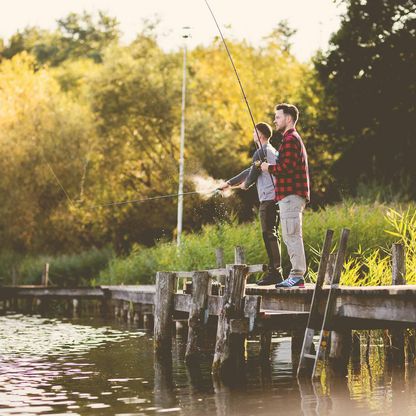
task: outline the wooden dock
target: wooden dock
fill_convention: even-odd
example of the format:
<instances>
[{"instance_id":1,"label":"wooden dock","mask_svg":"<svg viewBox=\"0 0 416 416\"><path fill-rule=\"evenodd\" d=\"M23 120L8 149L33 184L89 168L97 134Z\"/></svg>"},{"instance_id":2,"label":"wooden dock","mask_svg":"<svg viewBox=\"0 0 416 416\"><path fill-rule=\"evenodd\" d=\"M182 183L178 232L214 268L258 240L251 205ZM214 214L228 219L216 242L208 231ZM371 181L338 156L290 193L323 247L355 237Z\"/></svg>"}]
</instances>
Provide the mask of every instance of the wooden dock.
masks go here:
<instances>
[{"instance_id":1,"label":"wooden dock","mask_svg":"<svg viewBox=\"0 0 416 416\"><path fill-rule=\"evenodd\" d=\"M162 356L171 353L172 341L176 321L188 325L186 360L193 363L203 349L201 343L206 333L208 321L217 323L216 343L213 362L213 373L221 375L231 371L244 356L244 342L247 336L260 339L262 358L269 358L271 334L278 331L292 331L292 349L299 351L308 319L315 285L307 283L305 288L276 289L272 285L264 287L246 283L249 275L265 269L263 265L234 264L211 270L188 272L157 272L155 285L121 286L105 286L78 288L66 288L35 286L4 286L0 288L0 310L5 311L13 310L26 312L47 311L51 301L65 302L75 316L82 303L94 301L102 315L108 318L114 317L137 323L138 327L154 330L155 354ZM394 346L395 350L404 348L402 337L403 329L416 328L416 285L397 284L383 287L349 287L336 285L332 287L334 303L330 328L334 333L335 346L333 354L339 354L336 349L351 337L351 329L382 329L391 331L393 340L399 339L399 343ZM323 285L317 307L319 315L324 315L329 285ZM406 282L393 277L392 282Z\"/></svg>"},{"instance_id":2,"label":"wooden dock","mask_svg":"<svg viewBox=\"0 0 416 416\"><path fill-rule=\"evenodd\" d=\"M378 329L398 327L416 327L416 285L394 285L390 286L378 286L356 287L340 286L337 293L335 316L337 323L352 329ZM32 299L54 299L77 300L90 299L111 302L113 308L122 307L126 303L133 309L142 313L153 315L156 289L155 285L122 286L101 286L93 288L64 288L50 287L46 288L38 286L16 287L5 286L0 288L0 309L9 309L11 302L15 299L27 300ZM278 330L289 330L301 328L305 326L314 289L314 284L306 284L304 288L276 289L272 286L258 286L254 284L246 284L245 295L259 296L261 300L260 305L255 317L255 325L253 331L263 328ZM183 293L183 289L174 293L174 318L182 319L189 314L192 303L192 294ZM222 296L208 294L208 314L218 316L223 308L223 300ZM328 291L330 286L324 286L324 291Z\"/></svg>"}]
</instances>

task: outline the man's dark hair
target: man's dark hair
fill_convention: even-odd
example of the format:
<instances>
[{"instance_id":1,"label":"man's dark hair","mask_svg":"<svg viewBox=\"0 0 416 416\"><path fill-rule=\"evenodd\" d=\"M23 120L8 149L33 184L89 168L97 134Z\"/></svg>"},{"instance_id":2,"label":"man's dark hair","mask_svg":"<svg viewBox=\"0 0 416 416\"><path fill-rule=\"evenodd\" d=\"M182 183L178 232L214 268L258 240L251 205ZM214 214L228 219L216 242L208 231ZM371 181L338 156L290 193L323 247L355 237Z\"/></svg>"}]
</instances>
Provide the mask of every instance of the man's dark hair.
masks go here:
<instances>
[{"instance_id":1,"label":"man's dark hair","mask_svg":"<svg viewBox=\"0 0 416 416\"><path fill-rule=\"evenodd\" d=\"M256 129L267 139L271 139L269 138L271 137L273 132L272 128L269 124L262 122L255 124Z\"/></svg>"},{"instance_id":2,"label":"man's dark hair","mask_svg":"<svg viewBox=\"0 0 416 416\"><path fill-rule=\"evenodd\" d=\"M293 118L292 119L294 122L295 124L298 120L299 116L299 111L297 107L291 104L283 103L276 105L275 110L275 111L282 110L284 114L289 115Z\"/></svg>"}]
</instances>

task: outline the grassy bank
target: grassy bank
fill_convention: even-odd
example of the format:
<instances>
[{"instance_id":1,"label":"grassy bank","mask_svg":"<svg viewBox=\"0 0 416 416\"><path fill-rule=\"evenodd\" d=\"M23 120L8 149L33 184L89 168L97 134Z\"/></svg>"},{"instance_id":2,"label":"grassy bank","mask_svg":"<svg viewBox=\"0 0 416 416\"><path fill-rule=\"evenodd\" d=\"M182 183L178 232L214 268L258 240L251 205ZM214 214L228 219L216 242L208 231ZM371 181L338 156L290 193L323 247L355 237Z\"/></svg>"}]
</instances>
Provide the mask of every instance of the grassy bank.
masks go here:
<instances>
[{"instance_id":1,"label":"grassy bank","mask_svg":"<svg viewBox=\"0 0 416 416\"><path fill-rule=\"evenodd\" d=\"M45 263L50 263L49 276L49 280L52 285L71 287L90 285L93 280L98 276L100 272L108 266L110 260L114 258L114 253L112 249L108 247L107 248L99 249L94 248L80 253L55 256L32 256L20 257L14 253L8 252L4 252L0 254L0 275L4 284L11 284L13 280L13 273L15 281L19 284L40 284L42 273Z\"/></svg>"},{"instance_id":2,"label":"grassy bank","mask_svg":"<svg viewBox=\"0 0 416 416\"><path fill-rule=\"evenodd\" d=\"M304 217L304 238L310 279L314 280L325 230L330 227L336 231L336 242L341 228L346 227L351 229L348 258L342 280L343 284L388 284L391 275L389 253L392 242L405 241L408 254L408 282L416 282L415 270L416 260L416 233L415 206L398 206L393 210L383 204L359 204L352 202L345 203L316 211L306 210ZM204 227L200 234L186 234L182 239L183 243L179 254L175 244L168 242L161 242L151 248L136 247L128 257L112 259L107 268L100 273L97 283L108 284L124 284L153 283L156 270L190 270L215 268L215 247L223 247L225 252L225 263L233 263L233 246L240 245L245 248L247 262L251 264L264 263L266 259L258 219L250 223L238 224L234 221ZM286 272L289 264L285 247L283 247L283 262Z\"/></svg>"},{"instance_id":3,"label":"grassy bank","mask_svg":"<svg viewBox=\"0 0 416 416\"><path fill-rule=\"evenodd\" d=\"M151 248L136 246L127 257L116 257L110 248L94 249L81 253L55 257L47 256L19 258L14 253L0 253L0 276L5 284L10 284L14 273L19 284L40 284L43 267L46 262L50 263L50 280L52 284L60 286L74 286L104 284L149 284L154 282L155 273L159 270L191 270L215 268L215 248L220 247L224 248L225 263L233 263L234 247L239 244L244 247L248 264L255 264L267 262L258 220L247 223L239 224L235 220L206 226L198 233L183 235L180 253L174 243L161 241ZM351 229L348 247L348 256L341 282L350 285L370 285L389 284L391 277L390 249L392 244L400 241L405 244L407 255L407 282L416 284L416 205L397 205L393 208L384 204L376 203L358 203L345 201L341 204L316 211L307 208L304 217L304 234L305 248L309 269L308 278L313 281L316 277L318 261L326 229L331 228L336 231L333 250L335 251L341 229L346 227ZM287 274L290 264L283 244L283 264Z\"/></svg>"}]
</instances>

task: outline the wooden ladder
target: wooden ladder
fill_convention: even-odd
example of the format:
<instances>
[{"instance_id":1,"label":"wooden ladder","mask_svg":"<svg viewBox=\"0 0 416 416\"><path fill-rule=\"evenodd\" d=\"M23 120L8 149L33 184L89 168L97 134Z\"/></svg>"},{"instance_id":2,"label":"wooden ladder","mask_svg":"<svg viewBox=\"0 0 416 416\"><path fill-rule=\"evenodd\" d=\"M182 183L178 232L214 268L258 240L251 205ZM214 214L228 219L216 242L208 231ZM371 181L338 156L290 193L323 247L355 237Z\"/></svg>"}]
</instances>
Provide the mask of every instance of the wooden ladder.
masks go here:
<instances>
[{"instance_id":1,"label":"wooden ladder","mask_svg":"<svg viewBox=\"0 0 416 416\"><path fill-rule=\"evenodd\" d=\"M297 377L307 375L312 367L312 379L319 377L321 373L330 339L330 335L331 321L334 314L336 295L339 284L342 269L345 258L349 229L343 229L341 234L338 253L336 259L334 271L331 281L330 290L326 293L323 290L323 285L332 243L333 230L327 230L318 271L317 279L313 295L307 324L304 337L297 373ZM324 315L319 312L319 303L326 294L326 307ZM313 340L316 331L320 331L320 336L318 345L318 349L315 354ZM313 360L313 369L310 361Z\"/></svg>"}]
</instances>

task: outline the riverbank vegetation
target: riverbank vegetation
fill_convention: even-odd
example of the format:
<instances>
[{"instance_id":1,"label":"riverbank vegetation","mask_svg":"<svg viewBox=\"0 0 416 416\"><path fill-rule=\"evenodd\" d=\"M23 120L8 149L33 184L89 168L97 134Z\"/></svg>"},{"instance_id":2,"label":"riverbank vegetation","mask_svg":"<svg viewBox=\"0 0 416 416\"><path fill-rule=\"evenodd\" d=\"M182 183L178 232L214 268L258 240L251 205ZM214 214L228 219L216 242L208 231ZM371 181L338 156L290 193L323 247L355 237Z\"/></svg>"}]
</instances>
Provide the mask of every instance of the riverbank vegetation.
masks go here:
<instances>
[{"instance_id":1,"label":"riverbank vegetation","mask_svg":"<svg viewBox=\"0 0 416 416\"><path fill-rule=\"evenodd\" d=\"M179 252L174 242L161 240L152 247L136 245L128 256L116 256L112 249L92 250L80 254L52 257L27 257L16 271L22 283L39 283L44 262L50 262L50 279L55 284L67 286L107 284L153 284L157 270L199 270L216 267L215 248L223 247L225 263L232 263L234 258L234 247L238 245L243 246L248 264L259 264L265 262L267 257L262 243L260 229L257 218L249 222L239 223L235 216L228 221L205 225L199 233L186 233L183 237L183 243ZM385 285L391 283L391 247L394 242L404 242L407 255L407 274L406 278L409 283L416 283L416 217L414 204L397 205L394 209L382 203L359 203L345 200L344 203L317 210L306 210L304 217L304 231L305 249L309 266L308 279L312 282L315 278L325 230L329 228L336 230L336 241L342 228L347 227L351 229L348 247L348 256L340 283L347 285ZM283 244L283 263L287 274L289 261ZM336 250L336 242L332 249Z\"/></svg>"}]
</instances>

